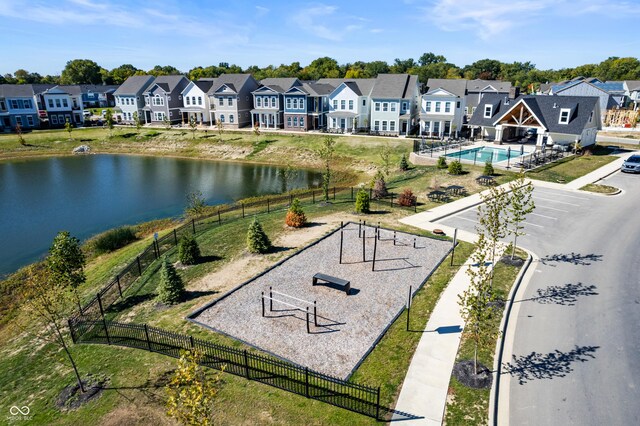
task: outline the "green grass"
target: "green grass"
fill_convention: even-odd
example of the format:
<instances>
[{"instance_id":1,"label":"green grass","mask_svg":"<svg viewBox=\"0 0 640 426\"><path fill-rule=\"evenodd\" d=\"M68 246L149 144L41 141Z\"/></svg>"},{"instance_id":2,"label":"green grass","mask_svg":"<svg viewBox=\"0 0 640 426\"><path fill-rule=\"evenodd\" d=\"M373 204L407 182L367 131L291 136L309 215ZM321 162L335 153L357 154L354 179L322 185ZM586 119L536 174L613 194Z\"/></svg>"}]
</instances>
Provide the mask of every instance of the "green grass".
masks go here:
<instances>
[{"instance_id":1,"label":"green grass","mask_svg":"<svg viewBox=\"0 0 640 426\"><path fill-rule=\"evenodd\" d=\"M606 148L597 146L592 155L571 156L557 162L546 165L532 171L527 172L527 177L534 179L552 182L567 183L585 175L615 160L618 157L607 155L611 151Z\"/></svg>"},{"instance_id":2,"label":"green grass","mask_svg":"<svg viewBox=\"0 0 640 426\"><path fill-rule=\"evenodd\" d=\"M490 389L473 389L462 384L452 375L449 386L449 393L445 416L446 425L477 425L488 424L488 416ZM520 268L497 262L494 271L494 288L499 299L506 300L518 274ZM492 370L497 338L478 347L478 361L488 368ZM455 361L474 360L474 342L469 339L464 332L457 356ZM499 329L502 316L502 310L493 318L492 325L495 330ZM528 254L518 248L516 255L523 259L528 258Z\"/></svg>"},{"instance_id":3,"label":"green grass","mask_svg":"<svg viewBox=\"0 0 640 426\"><path fill-rule=\"evenodd\" d=\"M620 190L617 188L612 186L597 184L589 184L579 189L582 190L596 193L607 194L613 194Z\"/></svg>"}]
</instances>

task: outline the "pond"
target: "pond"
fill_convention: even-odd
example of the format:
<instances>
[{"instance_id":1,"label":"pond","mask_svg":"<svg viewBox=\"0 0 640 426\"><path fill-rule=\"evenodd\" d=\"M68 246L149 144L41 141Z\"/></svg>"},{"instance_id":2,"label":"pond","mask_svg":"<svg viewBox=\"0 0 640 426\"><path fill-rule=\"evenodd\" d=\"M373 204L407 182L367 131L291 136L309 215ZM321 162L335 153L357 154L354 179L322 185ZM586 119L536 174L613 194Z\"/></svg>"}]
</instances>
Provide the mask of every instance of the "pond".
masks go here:
<instances>
[{"instance_id":1,"label":"pond","mask_svg":"<svg viewBox=\"0 0 640 426\"><path fill-rule=\"evenodd\" d=\"M82 240L111 228L161 218L182 215L186 204L186 195L193 191L201 191L208 205L225 203L248 197L280 192L283 184L278 176L279 167L263 165L156 157L113 155L90 155L0 162L0 277L44 256L58 231L65 230ZM289 183L289 188L305 188L319 185L320 175L313 171L299 170Z\"/></svg>"}]
</instances>

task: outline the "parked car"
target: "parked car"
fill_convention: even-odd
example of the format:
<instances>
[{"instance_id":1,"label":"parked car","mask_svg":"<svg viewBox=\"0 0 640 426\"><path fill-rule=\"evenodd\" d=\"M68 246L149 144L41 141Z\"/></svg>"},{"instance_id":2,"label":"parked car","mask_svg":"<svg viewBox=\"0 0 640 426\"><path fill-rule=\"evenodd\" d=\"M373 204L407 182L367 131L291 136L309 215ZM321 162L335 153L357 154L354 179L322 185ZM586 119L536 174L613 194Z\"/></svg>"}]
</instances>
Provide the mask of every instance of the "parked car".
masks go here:
<instances>
[{"instance_id":1,"label":"parked car","mask_svg":"<svg viewBox=\"0 0 640 426\"><path fill-rule=\"evenodd\" d=\"M640 173L640 155L636 154L632 155L624 161L621 167L621 171L623 172Z\"/></svg>"},{"instance_id":2,"label":"parked car","mask_svg":"<svg viewBox=\"0 0 640 426\"><path fill-rule=\"evenodd\" d=\"M531 138L535 137L537 134L537 129L533 128L530 128L526 130L525 135L526 137Z\"/></svg>"}]
</instances>

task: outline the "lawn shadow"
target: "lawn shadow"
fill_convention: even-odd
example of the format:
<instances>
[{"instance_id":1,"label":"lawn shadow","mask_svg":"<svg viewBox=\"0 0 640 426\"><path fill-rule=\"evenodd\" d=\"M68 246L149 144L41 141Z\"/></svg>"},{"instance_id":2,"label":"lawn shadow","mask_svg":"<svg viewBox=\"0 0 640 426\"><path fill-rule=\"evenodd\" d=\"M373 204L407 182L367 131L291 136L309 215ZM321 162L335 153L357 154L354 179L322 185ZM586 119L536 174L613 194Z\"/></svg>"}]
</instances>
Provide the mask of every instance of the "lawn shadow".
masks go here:
<instances>
[{"instance_id":1,"label":"lawn shadow","mask_svg":"<svg viewBox=\"0 0 640 426\"><path fill-rule=\"evenodd\" d=\"M198 298L215 294L219 294L219 291L185 291L185 292L182 298L182 302L187 302Z\"/></svg>"},{"instance_id":2,"label":"lawn shadow","mask_svg":"<svg viewBox=\"0 0 640 426\"><path fill-rule=\"evenodd\" d=\"M294 249L296 247L278 246L272 246L268 252L268 254L272 254L284 252Z\"/></svg>"},{"instance_id":3,"label":"lawn shadow","mask_svg":"<svg viewBox=\"0 0 640 426\"><path fill-rule=\"evenodd\" d=\"M145 294L137 294L128 296L115 302L107 309L105 313L118 313L129 309L135 306L145 302L151 300L157 296L151 293L147 293Z\"/></svg>"},{"instance_id":4,"label":"lawn shadow","mask_svg":"<svg viewBox=\"0 0 640 426\"><path fill-rule=\"evenodd\" d=\"M578 253L571 252L570 254L558 254L548 255L540 259L540 260L544 265L548 265L554 262L561 263L570 263L576 265L582 266L586 266L591 265L591 262L602 261L603 255L595 254L592 253L583 255ZM555 266L554 264L549 266Z\"/></svg>"},{"instance_id":5,"label":"lawn shadow","mask_svg":"<svg viewBox=\"0 0 640 426\"><path fill-rule=\"evenodd\" d=\"M203 255L205 256L200 256L198 259L197 264L200 264L212 262L220 260L224 259L223 258L219 256L213 255Z\"/></svg>"},{"instance_id":6,"label":"lawn shadow","mask_svg":"<svg viewBox=\"0 0 640 426\"><path fill-rule=\"evenodd\" d=\"M132 137L137 136L137 133L124 133L120 135L120 137L124 138L128 138L127 139Z\"/></svg>"},{"instance_id":7,"label":"lawn shadow","mask_svg":"<svg viewBox=\"0 0 640 426\"><path fill-rule=\"evenodd\" d=\"M537 289L536 293L537 295L528 299L524 299L516 302L532 301L543 304L554 304L570 306L574 306L580 296L587 296L598 295L600 294L594 290L598 287L594 285L585 285L580 282L576 283L568 283L563 285L551 286L545 288Z\"/></svg>"},{"instance_id":8,"label":"lawn shadow","mask_svg":"<svg viewBox=\"0 0 640 426\"><path fill-rule=\"evenodd\" d=\"M505 374L510 374L512 377L517 378L519 384L522 385L530 381L538 379L552 379L558 377L564 377L573 371L572 365L577 362L585 362L591 359L595 359L595 353L599 346L577 346L568 352L563 352L559 350L545 354L533 352L527 355L512 355L512 361L503 364Z\"/></svg>"}]
</instances>

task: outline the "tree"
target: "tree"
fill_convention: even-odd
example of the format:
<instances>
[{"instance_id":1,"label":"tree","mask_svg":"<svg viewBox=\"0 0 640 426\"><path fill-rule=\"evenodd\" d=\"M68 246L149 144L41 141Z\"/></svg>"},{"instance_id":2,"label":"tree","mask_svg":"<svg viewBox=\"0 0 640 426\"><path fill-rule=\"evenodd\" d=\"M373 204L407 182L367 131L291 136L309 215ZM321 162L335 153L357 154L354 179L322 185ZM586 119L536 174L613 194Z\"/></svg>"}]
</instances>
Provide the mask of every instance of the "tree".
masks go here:
<instances>
[{"instance_id":1,"label":"tree","mask_svg":"<svg viewBox=\"0 0 640 426\"><path fill-rule=\"evenodd\" d=\"M495 172L493 167L492 164L491 160L487 160L484 167L483 174L488 176L492 176Z\"/></svg>"},{"instance_id":2,"label":"tree","mask_svg":"<svg viewBox=\"0 0 640 426\"><path fill-rule=\"evenodd\" d=\"M287 192L289 183L298 175L298 171L292 168L290 164L287 164L286 168L279 168L277 172L278 179L280 180L281 186L281 192L283 193Z\"/></svg>"},{"instance_id":3,"label":"tree","mask_svg":"<svg viewBox=\"0 0 640 426\"><path fill-rule=\"evenodd\" d=\"M73 126L68 119L67 119L64 126L69 135L69 139L70 141L72 140L72 136Z\"/></svg>"},{"instance_id":4,"label":"tree","mask_svg":"<svg viewBox=\"0 0 640 426\"><path fill-rule=\"evenodd\" d=\"M170 130L172 127L171 121L170 121L166 115L164 115L162 121L163 124L166 130Z\"/></svg>"},{"instance_id":5,"label":"tree","mask_svg":"<svg viewBox=\"0 0 640 426\"><path fill-rule=\"evenodd\" d=\"M383 174L379 173L375 180L373 187L373 197L376 199L385 198L388 194L388 192L385 179Z\"/></svg>"},{"instance_id":6,"label":"tree","mask_svg":"<svg viewBox=\"0 0 640 426\"><path fill-rule=\"evenodd\" d=\"M262 254L268 252L271 248L271 243L268 237L264 231L260 223L257 218L254 218L250 225L248 229L247 236L247 244L249 252L254 253Z\"/></svg>"},{"instance_id":7,"label":"tree","mask_svg":"<svg viewBox=\"0 0 640 426\"><path fill-rule=\"evenodd\" d=\"M182 299L184 292L184 284L181 277L178 274L174 266L169 262L168 257L163 256L160 277L160 283L158 286L158 292L157 297L158 301L164 304L170 305L178 303Z\"/></svg>"},{"instance_id":8,"label":"tree","mask_svg":"<svg viewBox=\"0 0 640 426\"><path fill-rule=\"evenodd\" d=\"M491 274L489 269L490 259L490 247L483 233L479 233L475 251L471 257L472 261L468 266L466 272L470 279L470 286L459 297L458 303L461 307L461 315L465 322L464 333L469 336L474 343L474 372L477 376L478 371L477 366L478 346L496 336L497 331L492 326L490 322L493 316L495 307L491 304L496 300L496 296L491 287Z\"/></svg>"},{"instance_id":9,"label":"tree","mask_svg":"<svg viewBox=\"0 0 640 426\"><path fill-rule=\"evenodd\" d=\"M444 63L446 62L446 58L444 56L440 55L436 55L433 53L429 52L421 55L418 61L421 66L425 66L431 64L440 63Z\"/></svg>"},{"instance_id":10,"label":"tree","mask_svg":"<svg viewBox=\"0 0 640 426\"><path fill-rule=\"evenodd\" d=\"M176 68L170 65L164 66L156 65L156 66L147 72L147 74L152 75L155 77L166 75L181 75L182 73Z\"/></svg>"},{"instance_id":11,"label":"tree","mask_svg":"<svg viewBox=\"0 0 640 426\"><path fill-rule=\"evenodd\" d=\"M191 130L192 134L192 139L195 139L195 134L197 130L198 124L195 118L195 116L191 115L189 117L189 126Z\"/></svg>"},{"instance_id":12,"label":"tree","mask_svg":"<svg viewBox=\"0 0 640 426\"><path fill-rule=\"evenodd\" d=\"M452 175L459 175L463 174L463 169L462 164L459 160L454 160L449 163L448 168L448 173Z\"/></svg>"},{"instance_id":13,"label":"tree","mask_svg":"<svg viewBox=\"0 0 640 426\"><path fill-rule=\"evenodd\" d=\"M39 336L44 336L58 345L65 353L73 369L80 391L86 392L75 362L63 336L63 328L66 321L65 318L71 306L70 289L61 281L53 276L51 270L41 263L31 264L26 269L27 273L20 289L23 302L22 308L33 322Z\"/></svg>"},{"instance_id":14,"label":"tree","mask_svg":"<svg viewBox=\"0 0 640 426\"><path fill-rule=\"evenodd\" d=\"M409 168L409 166L406 155L407 154L403 153L400 160L399 165L399 169L402 171L407 171Z\"/></svg>"},{"instance_id":15,"label":"tree","mask_svg":"<svg viewBox=\"0 0 640 426\"><path fill-rule=\"evenodd\" d=\"M516 180L512 181L509 185L511 191L509 195L508 212L509 212L508 223L512 224L514 228L508 229L508 233L513 236L511 259L515 257L515 251L517 247L517 237L521 235L525 235L523 223L525 221L528 214L532 213L535 208L535 203L532 197L534 187L531 182L525 183L524 173L522 171L518 176Z\"/></svg>"},{"instance_id":16,"label":"tree","mask_svg":"<svg viewBox=\"0 0 640 426\"><path fill-rule=\"evenodd\" d=\"M301 71L301 78L308 80L317 80L321 78L338 78L341 76L340 69L336 60L328 57L322 57L316 59Z\"/></svg>"},{"instance_id":17,"label":"tree","mask_svg":"<svg viewBox=\"0 0 640 426\"><path fill-rule=\"evenodd\" d=\"M300 228L306 225L307 219L305 214L301 206L298 198L295 198L292 202L287 212L285 220L285 225L296 228Z\"/></svg>"},{"instance_id":18,"label":"tree","mask_svg":"<svg viewBox=\"0 0 640 426\"><path fill-rule=\"evenodd\" d=\"M84 254L81 249L80 242L76 237L72 237L68 231L61 231L56 235L50 248L46 263L53 285L67 289L74 294L78 307L80 304L79 296L77 291L78 287L86 281L86 277L84 271L84 267L86 262Z\"/></svg>"},{"instance_id":19,"label":"tree","mask_svg":"<svg viewBox=\"0 0 640 426\"><path fill-rule=\"evenodd\" d=\"M188 218L197 218L203 214L206 206L204 198L202 192L198 190L187 193L187 205L185 209L185 213Z\"/></svg>"},{"instance_id":20,"label":"tree","mask_svg":"<svg viewBox=\"0 0 640 426\"><path fill-rule=\"evenodd\" d=\"M94 61L86 59L75 59L67 62L65 67L61 74L60 79L61 84L71 85L84 84L101 84L102 80L101 67Z\"/></svg>"},{"instance_id":21,"label":"tree","mask_svg":"<svg viewBox=\"0 0 640 426\"><path fill-rule=\"evenodd\" d=\"M224 129L224 125L222 121L218 119L216 122L216 126L219 134L219 142L221 142L223 141L223 137L222 139Z\"/></svg>"},{"instance_id":22,"label":"tree","mask_svg":"<svg viewBox=\"0 0 640 426\"><path fill-rule=\"evenodd\" d=\"M114 122L113 113L112 111L109 107L106 111L105 115L105 119L106 125L109 130L109 137L113 137Z\"/></svg>"},{"instance_id":23,"label":"tree","mask_svg":"<svg viewBox=\"0 0 640 426\"><path fill-rule=\"evenodd\" d=\"M402 206L409 207L416 205L417 201L417 197L415 196L410 188L405 188L398 198L398 204Z\"/></svg>"},{"instance_id":24,"label":"tree","mask_svg":"<svg viewBox=\"0 0 640 426\"><path fill-rule=\"evenodd\" d=\"M20 123L17 123L16 126L16 133L18 137L19 143L23 146L27 146L26 142L23 136L22 129Z\"/></svg>"},{"instance_id":25,"label":"tree","mask_svg":"<svg viewBox=\"0 0 640 426\"><path fill-rule=\"evenodd\" d=\"M384 174L384 176L388 177L390 173L391 165L392 162L391 157L391 148L388 143L385 143L381 150L379 154L381 161L381 169Z\"/></svg>"},{"instance_id":26,"label":"tree","mask_svg":"<svg viewBox=\"0 0 640 426\"><path fill-rule=\"evenodd\" d=\"M370 213L370 200L368 192L362 187L358 192L356 196L355 205L355 213Z\"/></svg>"},{"instance_id":27,"label":"tree","mask_svg":"<svg viewBox=\"0 0 640 426\"><path fill-rule=\"evenodd\" d=\"M319 157L323 160L324 164L324 171L322 177L322 184L324 200L327 201L329 200L329 191L331 176L331 170L332 162L335 150L335 146L336 142L334 137L326 136L323 140L322 145L318 152Z\"/></svg>"},{"instance_id":28,"label":"tree","mask_svg":"<svg viewBox=\"0 0 640 426\"><path fill-rule=\"evenodd\" d=\"M172 378L166 388L168 398L166 404L168 416L175 418L178 422L186 426L200 425L205 426L213 425L213 402L218 392L216 385L220 380L220 372L211 380L207 379L204 369L199 364L203 358L202 352L195 350L187 351L183 350Z\"/></svg>"},{"instance_id":29,"label":"tree","mask_svg":"<svg viewBox=\"0 0 640 426\"><path fill-rule=\"evenodd\" d=\"M142 125L141 120L137 111L136 110L133 114L133 118L135 125L138 138Z\"/></svg>"},{"instance_id":30,"label":"tree","mask_svg":"<svg viewBox=\"0 0 640 426\"><path fill-rule=\"evenodd\" d=\"M507 222L503 214L509 201L504 189L501 187L491 187L487 193L481 194L482 203L478 207L478 225L475 226L478 233L484 235L491 248L491 262L495 262L497 246L502 238L506 236Z\"/></svg>"},{"instance_id":31,"label":"tree","mask_svg":"<svg viewBox=\"0 0 640 426\"><path fill-rule=\"evenodd\" d=\"M447 169L448 165L447 167L446 157L442 156L440 156L437 161L436 167L438 168L436 169Z\"/></svg>"},{"instance_id":32,"label":"tree","mask_svg":"<svg viewBox=\"0 0 640 426\"><path fill-rule=\"evenodd\" d=\"M113 84L119 85L123 83L131 76L135 75L138 70L137 68L130 64L124 64L120 66L112 69L109 73Z\"/></svg>"},{"instance_id":33,"label":"tree","mask_svg":"<svg viewBox=\"0 0 640 426\"><path fill-rule=\"evenodd\" d=\"M184 234L181 238L178 245L178 256L181 263L185 265L192 265L196 264L201 256L201 253L197 242L194 236L190 234Z\"/></svg>"}]
</instances>

